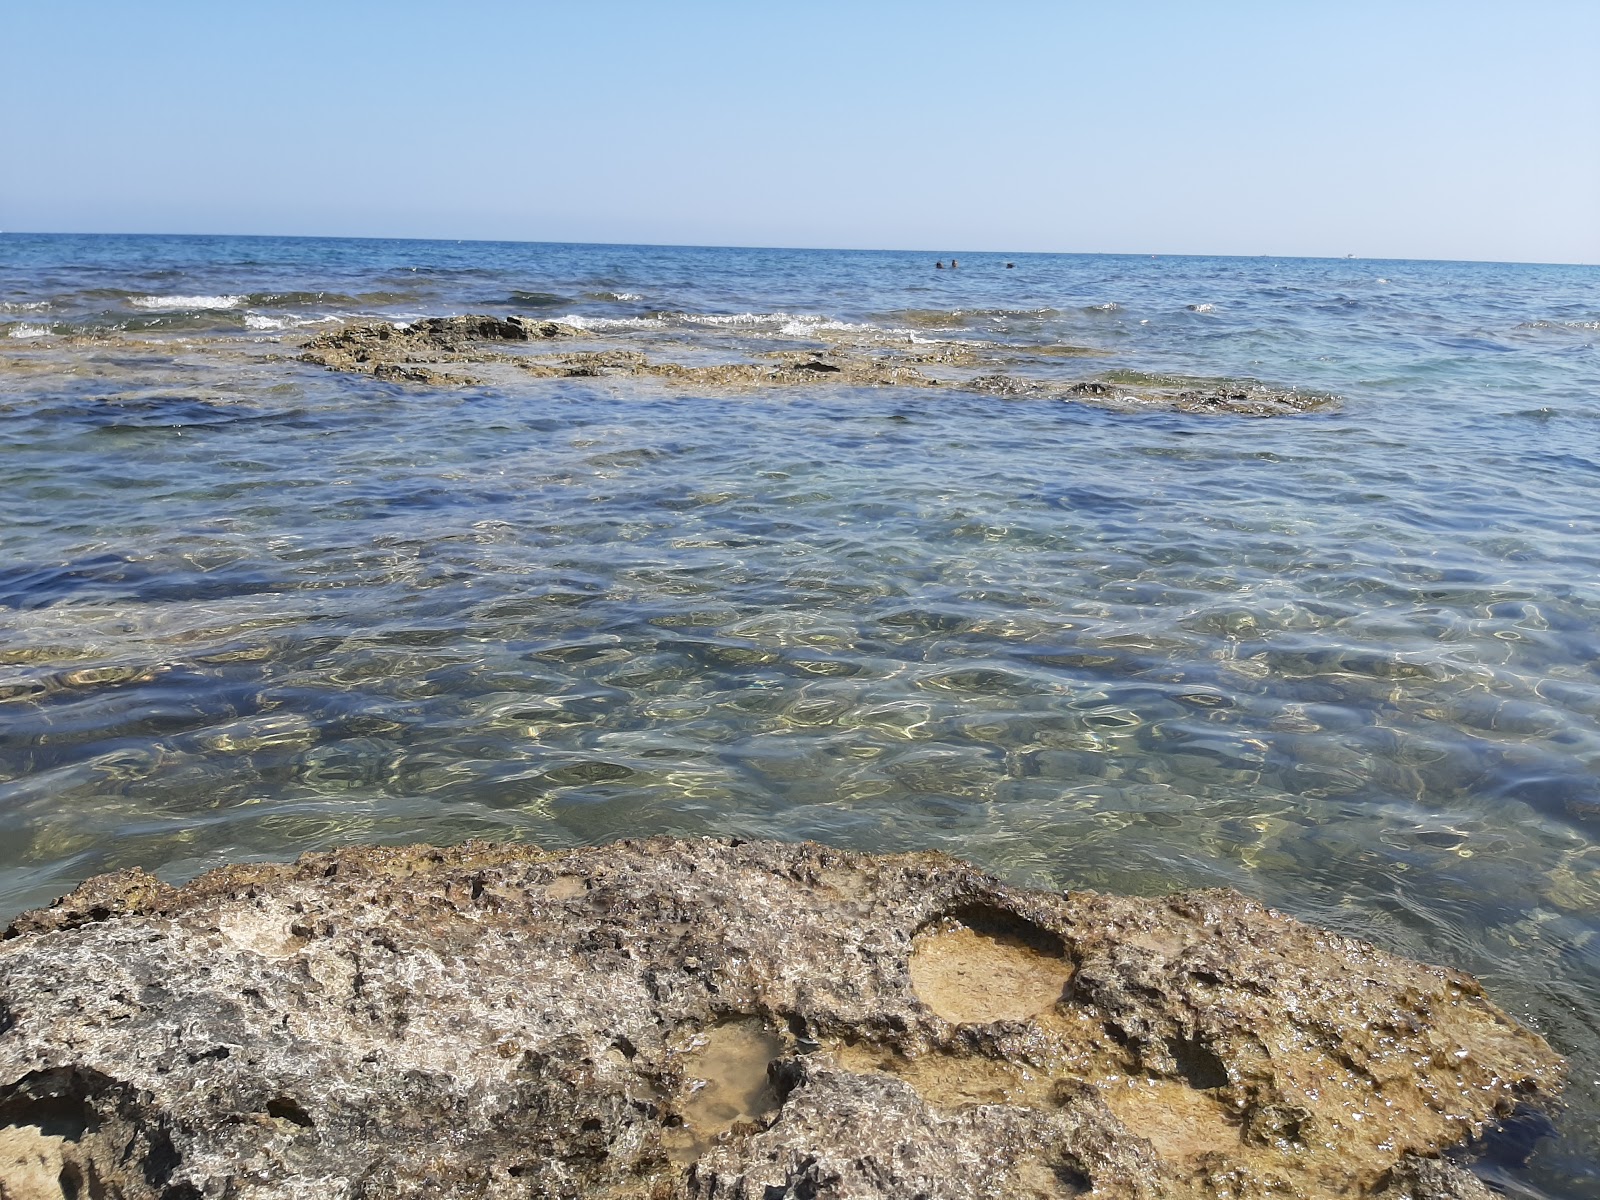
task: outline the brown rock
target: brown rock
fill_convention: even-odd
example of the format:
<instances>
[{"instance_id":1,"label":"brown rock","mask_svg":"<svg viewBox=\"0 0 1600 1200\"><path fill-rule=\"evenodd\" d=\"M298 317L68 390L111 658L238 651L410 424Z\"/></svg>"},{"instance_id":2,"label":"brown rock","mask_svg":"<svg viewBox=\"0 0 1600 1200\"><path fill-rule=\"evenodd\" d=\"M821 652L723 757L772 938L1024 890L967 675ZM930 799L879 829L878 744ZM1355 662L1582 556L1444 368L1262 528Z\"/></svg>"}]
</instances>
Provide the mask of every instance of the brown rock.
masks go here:
<instances>
[{"instance_id":1,"label":"brown rock","mask_svg":"<svg viewBox=\"0 0 1600 1200\"><path fill-rule=\"evenodd\" d=\"M1457 971L1420 965L1300 924L1227 891L1142 899L1018 890L942 854L871 857L816 845L658 839L561 853L497 846L352 850L217 871L174 889L136 871L96 879L49 909L19 917L0 944L0 1196L156 1198L427 1197L849 1198L1385 1196L1482 1197L1481 1184L1438 1156L1521 1106L1548 1106L1561 1083L1561 1060Z\"/></svg>"}]
</instances>

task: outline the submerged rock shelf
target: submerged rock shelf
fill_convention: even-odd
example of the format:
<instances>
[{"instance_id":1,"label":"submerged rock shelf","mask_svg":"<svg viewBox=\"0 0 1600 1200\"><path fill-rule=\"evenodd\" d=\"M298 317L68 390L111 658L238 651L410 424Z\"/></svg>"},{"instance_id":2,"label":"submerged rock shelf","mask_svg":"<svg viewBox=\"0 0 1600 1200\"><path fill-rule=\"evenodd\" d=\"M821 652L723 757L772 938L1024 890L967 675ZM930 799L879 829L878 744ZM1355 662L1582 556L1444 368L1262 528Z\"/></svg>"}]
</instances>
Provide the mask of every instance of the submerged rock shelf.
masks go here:
<instances>
[{"instance_id":1,"label":"submerged rock shelf","mask_svg":"<svg viewBox=\"0 0 1600 1200\"><path fill-rule=\"evenodd\" d=\"M604 338L607 349L547 353L505 352L505 344L553 342L583 337L586 331L560 322L474 315L426 318L405 326L383 322L352 325L308 339L302 346L301 360L333 370L368 375L391 382L466 386L485 382L480 377L436 371L435 366L513 367L536 377L627 377L653 379L670 386L743 390L770 387L834 385L947 389L1021 399L1085 402L1123 410L1147 409L1257 416L1291 415L1334 406L1338 398L1324 393L1269 386L1253 380L1213 380L1173 377L1057 379L1007 373L1010 369L1060 357L1093 353L1072 347L1012 346L972 341L903 341L880 332L836 334L823 350L776 350L738 361L696 364L652 360L645 352L657 346L638 332Z\"/></svg>"},{"instance_id":2,"label":"submerged rock shelf","mask_svg":"<svg viewBox=\"0 0 1600 1200\"><path fill-rule=\"evenodd\" d=\"M0 1196L42 1198L534 1197L699 1198L1040 1197L1485 1196L1483 1185L1445 1155L1521 1108L1548 1108L1561 1085L1561 1059L1486 999L1475 980L1308 927L1225 890L1143 899L1019 890L943 854L872 857L809 844L659 839L562 852L489 845L350 850L214 871L178 889L137 871L99 877L49 908L18 917L0 944Z\"/></svg>"}]
</instances>

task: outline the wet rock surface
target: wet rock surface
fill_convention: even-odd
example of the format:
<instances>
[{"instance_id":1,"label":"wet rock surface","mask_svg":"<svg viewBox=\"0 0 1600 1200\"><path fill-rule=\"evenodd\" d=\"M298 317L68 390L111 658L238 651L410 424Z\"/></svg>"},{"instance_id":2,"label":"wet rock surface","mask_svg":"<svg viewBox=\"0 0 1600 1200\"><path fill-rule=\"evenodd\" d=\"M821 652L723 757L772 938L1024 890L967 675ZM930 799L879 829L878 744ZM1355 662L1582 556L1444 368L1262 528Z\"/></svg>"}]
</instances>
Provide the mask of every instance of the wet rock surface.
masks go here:
<instances>
[{"instance_id":1,"label":"wet rock surface","mask_svg":"<svg viewBox=\"0 0 1600 1200\"><path fill-rule=\"evenodd\" d=\"M856 345L837 344L820 353L807 350L770 352L753 361L697 365L653 360L639 348L547 354L507 353L503 344L577 337L584 332L564 323L479 315L428 319L403 327L385 323L355 325L310 339L302 347L301 360L339 371L370 374L389 381L433 384L482 382L474 377L442 375L423 364L449 363L511 364L540 377L621 375L652 378L683 386L747 389L769 386L851 386L941 388L1019 399L1085 402L1126 410L1159 409L1255 416L1293 415L1333 405L1336 398L1325 394L1269 386L1252 381L1191 381L1147 376L1138 383L1019 377L995 370L998 349L977 343L897 343L869 336ZM1031 359L1047 348L1030 348L1022 357Z\"/></svg>"},{"instance_id":2,"label":"wet rock surface","mask_svg":"<svg viewBox=\"0 0 1600 1200\"><path fill-rule=\"evenodd\" d=\"M50 908L19 916L0 945L0 1194L11 1200L68 1197L611 1197L779 1200L783 1197L1485 1197L1483 1185L1445 1155L1517 1111L1548 1107L1561 1084L1561 1060L1457 971L1419 965L1290 920L1228 891L1201 891L1154 899L1019 890L941 854L873 857L804 844L658 839L563 852L485 845L352 850L214 871L179 889L136 871L96 878Z\"/></svg>"}]
</instances>

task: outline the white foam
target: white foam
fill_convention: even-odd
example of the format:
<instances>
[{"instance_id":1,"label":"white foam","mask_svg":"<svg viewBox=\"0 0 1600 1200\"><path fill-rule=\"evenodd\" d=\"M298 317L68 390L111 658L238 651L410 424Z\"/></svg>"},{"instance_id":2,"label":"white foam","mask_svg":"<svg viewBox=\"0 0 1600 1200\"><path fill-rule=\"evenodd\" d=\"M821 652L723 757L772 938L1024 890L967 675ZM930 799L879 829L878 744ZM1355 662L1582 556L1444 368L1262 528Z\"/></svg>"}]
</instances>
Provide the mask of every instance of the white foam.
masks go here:
<instances>
[{"instance_id":1,"label":"white foam","mask_svg":"<svg viewBox=\"0 0 1600 1200\"><path fill-rule=\"evenodd\" d=\"M290 327L291 322L287 320L250 313L245 315L244 322L247 329L267 331L279 330Z\"/></svg>"},{"instance_id":2,"label":"white foam","mask_svg":"<svg viewBox=\"0 0 1600 1200\"><path fill-rule=\"evenodd\" d=\"M20 324L9 330L7 336L13 339L23 339L34 338L52 335L52 330L46 326Z\"/></svg>"},{"instance_id":3,"label":"white foam","mask_svg":"<svg viewBox=\"0 0 1600 1200\"><path fill-rule=\"evenodd\" d=\"M657 318L634 317L630 318L600 318L588 317L577 314L569 314L555 319L559 322L581 329L599 332L616 329L665 328L665 322Z\"/></svg>"},{"instance_id":4,"label":"white foam","mask_svg":"<svg viewBox=\"0 0 1600 1200\"><path fill-rule=\"evenodd\" d=\"M610 299L621 302L634 302L643 300L642 295L630 292L611 292L606 294Z\"/></svg>"},{"instance_id":5,"label":"white foam","mask_svg":"<svg viewBox=\"0 0 1600 1200\"><path fill-rule=\"evenodd\" d=\"M820 330L853 331L867 331L876 328L867 324L855 324L842 321L819 318L800 317L791 320L780 326L778 332L783 335L801 337Z\"/></svg>"},{"instance_id":6,"label":"white foam","mask_svg":"<svg viewBox=\"0 0 1600 1200\"><path fill-rule=\"evenodd\" d=\"M786 313L769 313L761 314L748 312L739 314L700 314L688 313L674 314L678 319L691 324L718 326L754 326L783 323L798 320L811 319L801 316L792 316Z\"/></svg>"},{"instance_id":7,"label":"white foam","mask_svg":"<svg viewBox=\"0 0 1600 1200\"><path fill-rule=\"evenodd\" d=\"M1551 330L1564 329L1580 331L1600 331L1600 321L1590 320L1574 320L1564 321L1542 320L1531 321L1519 323L1515 328L1524 329Z\"/></svg>"},{"instance_id":8,"label":"white foam","mask_svg":"<svg viewBox=\"0 0 1600 1200\"><path fill-rule=\"evenodd\" d=\"M1210 313L1214 311L1214 305L1209 303L1193 304L1188 306L1189 310L1198 313Z\"/></svg>"},{"instance_id":9,"label":"white foam","mask_svg":"<svg viewBox=\"0 0 1600 1200\"><path fill-rule=\"evenodd\" d=\"M155 310L200 309L222 310L236 307L248 298L243 295L150 295L131 299L130 304L139 308Z\"/></svg>"},{"instance_id":10,"label":"white foam","mask_svg":"<svg viewBox=\"0 0 1600 1200\"><path fill-rule=\"evenodd\" d=\"M0 311L7 312L28 312L41 311L52 306L50 301L37 301L33 302L0 302Z\"/></svg>"},{"instance_id":11,"label":"white foam","mask_svg":"<svg viewBox=\"0 0 1600 1200\"><path fill-rule=\"evenodd\" d=\"M747 329L759 334L806 338L821 330L906 333L910 331L884 330L872 325L846 322L819 315L778 312L766 313L749 312L732 314L675 312L651 317L597 317L570 313L555 320L591 332L655 329L682 326Z\"/></svg>"}]
</instances>

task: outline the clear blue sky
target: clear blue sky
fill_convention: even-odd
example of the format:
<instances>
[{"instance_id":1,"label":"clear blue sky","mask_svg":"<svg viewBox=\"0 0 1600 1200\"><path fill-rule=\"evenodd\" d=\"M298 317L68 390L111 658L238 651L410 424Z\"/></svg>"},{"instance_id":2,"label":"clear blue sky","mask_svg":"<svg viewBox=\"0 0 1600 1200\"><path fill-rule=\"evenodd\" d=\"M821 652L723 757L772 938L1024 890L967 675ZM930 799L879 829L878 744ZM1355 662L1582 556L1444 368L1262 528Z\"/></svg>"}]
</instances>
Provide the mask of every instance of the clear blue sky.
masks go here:
<instances>
[{"instance_id":1,"label":"clear blue sky","mask_svg":"<svg viewBox=\"0 0 1600 1200\"><path fill-rule=\"evenodd\" d=\"M223 232L850 247L1425 257L1600 263L1600 0L1208 2L905 3L613 2L463 4L284 0L273 4L0 1L0 230Z\"/></svg>"}]
</instances>

